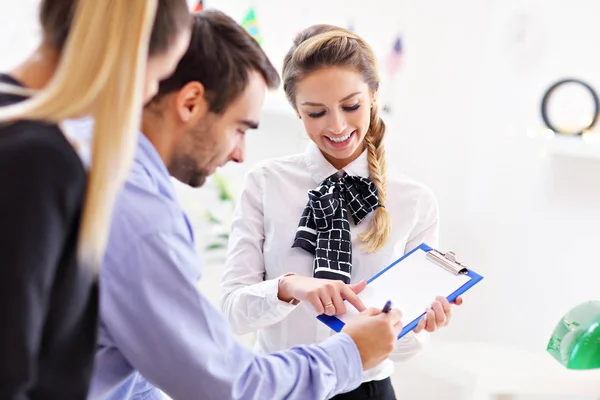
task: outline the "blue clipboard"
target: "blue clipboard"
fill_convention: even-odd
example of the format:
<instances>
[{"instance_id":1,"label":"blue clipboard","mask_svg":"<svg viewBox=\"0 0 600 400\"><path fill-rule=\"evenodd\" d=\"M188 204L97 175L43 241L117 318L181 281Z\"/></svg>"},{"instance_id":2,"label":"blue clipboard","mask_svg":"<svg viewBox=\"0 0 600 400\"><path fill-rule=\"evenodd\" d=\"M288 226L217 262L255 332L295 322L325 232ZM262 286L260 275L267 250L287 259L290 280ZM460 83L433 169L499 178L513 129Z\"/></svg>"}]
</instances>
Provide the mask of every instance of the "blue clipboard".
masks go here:
<instances>
[{"instance_id":1,"label":"blue clipboard","mask_svg":"<svg viewBox=\"0 0 600 400\"><path fill-rule=\"evenodd\" d=\"M401 263L415 252L419 250L426 252L429 259L433 262L457 274L462 274L471 278L448 296L447 300L451 302L455 301L457 297L461 295L481 281L483 277L471 269L458 262L452 252L446 253L442 253L423 243L369 279L367 285L382 276L385 272ZM316 317L322 322L336 332L340 332L345 324L343 321L334 316L330 316L323 314ZM398 340L417 327L418 323L425 313L424 311L419 317L404 325L403 329L398 336Z\"/></svg>"}]
</instances>

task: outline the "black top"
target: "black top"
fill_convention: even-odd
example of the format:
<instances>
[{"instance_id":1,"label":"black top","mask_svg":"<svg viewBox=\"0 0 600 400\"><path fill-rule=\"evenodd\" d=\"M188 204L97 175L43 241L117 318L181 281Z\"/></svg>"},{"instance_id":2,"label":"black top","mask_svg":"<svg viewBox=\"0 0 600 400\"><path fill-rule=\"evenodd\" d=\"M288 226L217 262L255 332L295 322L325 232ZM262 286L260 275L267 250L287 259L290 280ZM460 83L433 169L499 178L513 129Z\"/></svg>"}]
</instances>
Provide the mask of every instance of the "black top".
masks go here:
<instances>
[{"instance_id":1,"label":"black top","mask_svg":"<svg viewBox=\"0 0 600 400\"><path fill-rule=\"evenodd\" d=\"M0 386L0 399L85 399L91 376L96 337L98 312L98 293L97 280L91 270L79 266L76 259L77 241L87 176L82 163L74 149L56 125L29 121L21 121L16 123L0 125ZM16 103L23 98L0 92L0 106ZM19 84L9 76L0 74L0 82Z\"/></svg>"}]
</instances>

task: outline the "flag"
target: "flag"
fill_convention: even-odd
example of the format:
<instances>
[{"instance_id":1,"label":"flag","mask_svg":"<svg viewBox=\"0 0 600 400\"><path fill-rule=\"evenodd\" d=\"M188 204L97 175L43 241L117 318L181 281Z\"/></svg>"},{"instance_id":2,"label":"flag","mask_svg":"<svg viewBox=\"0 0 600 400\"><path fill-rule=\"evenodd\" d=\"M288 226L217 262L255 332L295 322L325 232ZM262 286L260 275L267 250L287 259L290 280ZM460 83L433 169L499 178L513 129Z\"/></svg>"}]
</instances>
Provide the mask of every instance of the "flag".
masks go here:
<instances>
[{"instance_id":1,"label":"flag","mask_svg":"<svg viewBox=\"0 0 600 400\"><path fill-rule=\"evenodd\" d=\"M262 44L262 36L259 31L257 18L256 17L256 13L254 8L252 6L248 12L241 23L241 26L260 44Z\"/></svg>"},{"instance_id":2,"label":"flag","mask_svg":"<svg viewBox=\"0 0 600 400\"><path fill-rule=\"evenodd\" d=\"M400 68L402 64L403 48L402 40L399 35L395 40L392 50L389 54L386 59L386 67L388 74L392 77L396 75Z\"/></svg>"},{"instance_id":3,"label":"flag","mask_svg":"<svg viewBox=\"0 0 600 400\"><path fill-rule=\"evenodd\" d=\"M401 37L397 36L393 44L392 48L390 52L385 59L385 63L386 71L390 80L389 84L391 85L396 75L400 69L402 65L403 53L403 45ZM391 90L388 92L387 101L384 102L383 111L388 113L392 113L391 101L393 100L394 92L395 91Z\"/></svg>"},{"instance_id":4,"label":"flag","mask_svg":"<svg viewBox=\"0 0 600 400\"><path fill-rule=\"evenodd\" d=\"M193 10L193 12L199 12L203 10L203 0L198 0Z\"/></svg>"}]
</instances>

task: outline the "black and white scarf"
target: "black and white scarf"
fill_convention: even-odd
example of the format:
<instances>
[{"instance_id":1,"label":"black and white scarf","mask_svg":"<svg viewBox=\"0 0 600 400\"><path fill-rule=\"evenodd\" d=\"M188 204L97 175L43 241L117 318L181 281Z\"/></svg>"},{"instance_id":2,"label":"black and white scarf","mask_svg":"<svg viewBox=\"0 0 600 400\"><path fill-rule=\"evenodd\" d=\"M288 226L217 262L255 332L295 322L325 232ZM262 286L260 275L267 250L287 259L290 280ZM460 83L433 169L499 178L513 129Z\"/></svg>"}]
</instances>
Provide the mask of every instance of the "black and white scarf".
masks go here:
<instances>
[{"instance_id":1,"label":"black and white scarf","mask_svg":"<svg viewBox=\"0 0 600 400\"><path fill-rule=\"evenodd\" d=\"M327 178L315 189L308 192L309 199L301 218L292 247L299 247L314 255L313 270L313 276L317 278L340 280L350 284L352 269L352 248L350 227L348 216L349 211L356 226L361 223L368 214L379 206L377 189L374 183L367 179L357 176L349 176L343 170Z\"/></svg>"}]
</instances>

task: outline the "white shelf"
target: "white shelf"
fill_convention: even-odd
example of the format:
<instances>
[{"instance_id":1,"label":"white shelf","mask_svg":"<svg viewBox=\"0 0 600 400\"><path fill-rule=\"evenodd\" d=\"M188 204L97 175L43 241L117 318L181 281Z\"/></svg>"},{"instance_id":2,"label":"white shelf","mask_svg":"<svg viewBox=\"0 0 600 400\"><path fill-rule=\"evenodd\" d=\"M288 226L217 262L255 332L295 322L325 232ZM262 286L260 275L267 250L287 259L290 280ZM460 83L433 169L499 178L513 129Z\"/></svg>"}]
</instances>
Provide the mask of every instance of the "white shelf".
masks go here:
<instances>
[{"instance_id":1,"label":"white shelf","mask_svg":"<svg viewBox=\"0 0 600 400\"><path fill-rule=\"evenodd\" d=\"M586 139L580 136L576 136L554 135L553 137L546 139L546 147L551 154L583 158L600 159L600 140L594 137L594 140Z\"/></svg>"}]
</instances>

